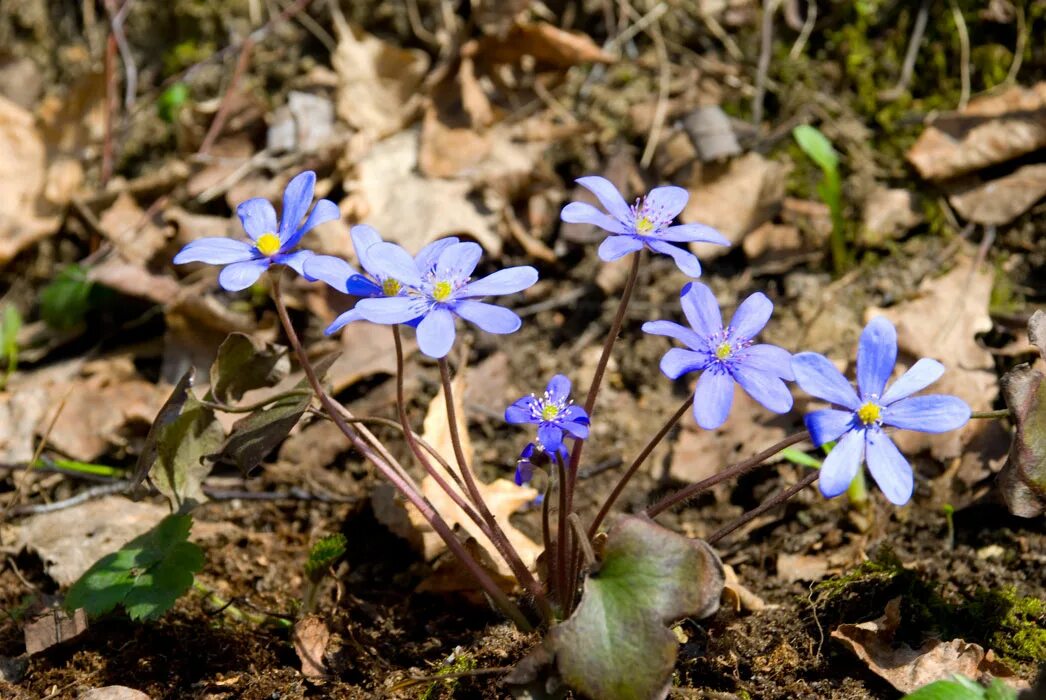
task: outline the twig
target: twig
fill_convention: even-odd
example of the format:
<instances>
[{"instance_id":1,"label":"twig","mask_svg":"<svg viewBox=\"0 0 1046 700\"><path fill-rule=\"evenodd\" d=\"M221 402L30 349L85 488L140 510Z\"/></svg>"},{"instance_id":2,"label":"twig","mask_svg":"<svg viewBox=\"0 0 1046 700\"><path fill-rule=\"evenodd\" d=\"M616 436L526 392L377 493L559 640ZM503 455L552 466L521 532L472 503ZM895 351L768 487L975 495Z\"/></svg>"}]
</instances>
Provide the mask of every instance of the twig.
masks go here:
<instances>
[{"instance_id":1,"label":"twig","mask_svg":"<svg viewBox=\"0 0 1046 700\"><path fill-rule=\"evenodd\" d=\"M647 32L653 41L659 68L658 97L647 142L640 160L641 168L647 168L651 163L661 136L667 114L671 75L671 66L659 22L655 21Z\"/></svg>"},{"instance_id":2,"label":"twig","mask_svg":"<svg viewBox=\"0 0 1046 700\"><path fill-rule=\"evenodd\" d=\"M807 17L803 24L799 34L789 53L789 58L794 61L798 59L810 37L815 26L818 13L817 10L816 0L808 0L807 5Z\"/></svg>"},{"instance_id":3,"label":"twig","mask_svg":"<svg viewBox=\"0 0 1046 700\"><path fill-rule=\"evenodd\" d=\"M608 52L615 50L620 46L626 43L660 19L669 9L667 2L660 2L643 15L633 24L627 27L603 45L603 49Z\"/></svg>"},{"instance_id":4,"label":"twig","mask_svg":"<svg viewBox=\"0 0 1046 700\"><path fill-rule=\"evenodd\" d=\"M970 80L970 40L966 24L960 8L954 0L950 0L951 11L959 38L961 55L960 60L961 93L958 105L959 110L965 109L970 98L971 89Z\"/></svg>"},{"instance_id":5,"label":"twig","mask_svg":"<svg viewBox=\"0 0 1046 700\"><path fill-rule=\"evenodd\" d=\"M731 523L719 529L706 539L706 543L713 544L723 537L771 509L783 503L818 479L820 475L820 470L812 470L802 479L791 487L768 500Z\"/></svg>"},{"instance_id":6,"label":"twig","mask_svg":"<svg viewBox=\"0 0 1046 700\"><path fill-rule=\"evenodd\" d=\"M911 79L926 27L929 13L929 0L924 0L920 7L916 17L912 33L910 37L902 67L897 83L891 88L880 93L879 98L886 101L895 100L905 92Z\"/></svg>"},{"instance_id":7,"label":"twig","mask_svg":"<svg viewBox=\"0 0 1046 700\"><path fill-rule=\"evenodd\" d=\"M115 66L117 43L114 35L110 32L106 44L105 60L104 64L106 89L104 117L104 130L100 184L105 187L113 173L114 148L113 139L113 125L116 107L116 84L117 80Z\"/></svg>"},{"instance_id":8,"label":"twig","mask_svg":"<svg viewBox=\"0 0 1046 700\"><path fill-rule=\"evenodd\" d=\"M1023 3L1015 3L1016 9L1017 31L1016 45L1014 51L1014 57L1004 82L1008 84L1012 84L1016 83L1018 73L1022 65L1024 53L1027 41L1027 35L1026 18Z\"/></svg>"},{"instance_id":9,"label":"twig","mask_svg":"<svg viewBox=\"0 0 1046 700\"><path fill-rule=\"evenodd\" d=\"M758 130L762 122L764 109L763 104L765 96L767 77L771 56L773 36L773 24L774 16L780 4L780 0L764 0L762 17L761 21L760 46L755 84L755 93L753 97L752 122Z\"/></svg>"},{"instance_id":10,"label":"twig","mask_svg":"<svg viewBox=\"0 0 1046 700\"><path fill-rule=\"evenodd\" d=\"M137 89L138 71L133 54L127 41L123 26L124 21L134 0L124 0L119 9L115 9L115 0L106 0L105 5L106 10L110 17L110 24L112 35L116 42L123 63L125 83L125 95L124 99L125 109L130 111L134 106Z\"/></svg>"},{"instance_id":11,"label":"twig","mask_svg":"<svg viewBox=\"0 0 1046 700\"><path fill-rule=\"evenodd\" d=\"M48 425L35 450L29 463L31 465L35 465L38 461L54 427L58 419L65 408L72 389L70 388L62 399L57 407L54 415ZM22 496L30 475L30 469L28 469L20 480L12 499L0 515L0 521L6 520L12 508L16 507Z\"/></svg>"},{"instance_id":12,"label":"twig","mask_svg":"<svg viewBox=\"0 0 1046 700\"><path fill-rule=\"evenodd\" d=\"M72 497L50 503L19 506L13 509L13 515L29 515L55 512L76 506L96 498L127 491L130 485L130 481L122 480L115 482L102 484L88 488Z\"/></svg>"}]
</instances>

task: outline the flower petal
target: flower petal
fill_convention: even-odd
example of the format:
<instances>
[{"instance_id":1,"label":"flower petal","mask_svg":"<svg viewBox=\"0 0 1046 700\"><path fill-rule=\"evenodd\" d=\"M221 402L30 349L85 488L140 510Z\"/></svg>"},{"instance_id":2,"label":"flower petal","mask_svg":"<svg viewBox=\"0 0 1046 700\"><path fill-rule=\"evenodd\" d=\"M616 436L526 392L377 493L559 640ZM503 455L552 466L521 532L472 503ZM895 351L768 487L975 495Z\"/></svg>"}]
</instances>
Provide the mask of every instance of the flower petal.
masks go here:
<instances>
[{"instance_id":1,"label":"flower petal","mask_svg":"<svg viewBox=\"0 0 1046 700\"><path fill-rule=\"evenodd\" d=\"M568 223L580 223L593 225L613 234L624 234L629 232L629 228L611 216L584 202L571 202L565 206L561 212L561 220Z\"/></svg>"},{"instance_id":2,"label":"flower petal","mask_svg":"<svg viewBox=\"0 0 1046 700\"><path fill-rule=\"evenodd\" d=\"M546 388L546 393L548 394L551 401L556 402L569 398L572 386L570 380L565 375L557 374L551 378Z\"/></svg>"},{"instance_id":3,"label":"flower petal","mask_svg":"<svg viewBox=\"0 0 1046 700\"><path fill-rule=\"evenodd\" d=\"M460 242L446 247L439 255L435 270L435 275L438 280L464 280L471 276L482 255L482 249L479 244L472 242Z\"/></svg>"},{"instance_id":4,"label":"flower petal","mask_svg":"<svg viewBox=\"0 0 1046 700\"><path fill-rule=\"evenodd\" d=\"M661 358L660 368L665 376L674 380L687 373L707 367L709 363L709 357L707 353L696 352L679 348L672 348Z\"/></svg>"},{"instance_id":5,"label":"flower petal","mask_svg":"<svg viewBox=\"0 0 1046 700\"><path fill-rule=\"evenodd\" d=\"M838 439L841 435L854 427L854 414L849 411L843 411L835 409L822 409L806 414L803 419L815 446L819 447L827 443Z\"/></svg>"},{"instance_id":6,"label":"flower petal","mask_svg":"<svg viewBox=\"0 0 1046 700\"><path fill-rule=\"evenodd\" d=\"M658 237L665 241L678 242L704 242L727 246L731 245L730 241L718 231L710 226L697 223L692 223L673 226L666 228Z\"/></svg>"},{"instance_id":7,"label":"flower petal","mask_svg":"<svg viewBox=\"0 0 1046 700\"><path fill-rule=\"evenodd\" d=\"M360 320L364 320L358 310L354 309L350 309L337 317L323 332L327 335L332 335L349 323Z\"/></svg>"},{"instance_id":8,"label":"flower petal","mask_svg":"<svg viewBox=\"0 0 1046 700\"><path fill-rule=\"evenodd\" d=\"M323 255L314 255L305 261L303 274L308 278L322 281L337 290L343 293L347 291L347 281L351 277L359 274L349 263L335 256Z\"/></svg>"},{"instance_id":9,"label":"flower petal","mask_svg":"<svg viewBox=\"0 0 1046 700\"><path fill-rule=\"evenodd\" d=\"M274 234L277 230L277 221L275 209L267 199L261 198L252 198L238 205L237 214L246 233L252 240L256 240L261 236L267 233Z\"/></svg>"},{"instance_id":10,"label":"flower petal","mask_svg":"<svg viewBox=\"0 0 1046 700\"><path fill-rule=\"evenodd\" d=\"M663 186L652 189L645 198L646 208L659 210L663 218L669 220L673 219L684 209L689 198L689 193L686 189L675 186Z\"/></svg>"},{"instance_id":11,"label":"flower petal","mask_svg":"<svg viewBox=\"0 0 1046 700\"><path fill-rule=\"evenodd\" d=\"M794 374L791 367L791 353L784 349L774 345L766 344L757 344L741 350L738 354L738 361L751 368L771 373L787 381L794 381Z\"/></svg>"},{"instance_id":12,"label":"flower petal","mask_svg":"<svg viewBox=\"0 0 1046 700\"><path fill-rule=\"evenodd\" d=\"M957 429L966 424L970 417L970 408L962 399L948 395L922 395L899 400L884 408L882 416L883 423L903 429L932 433L942 433Z\"/></svg>"},{"instance_id":13,"label":"flower petal","mask_svg":"<svg viewBox=\"0 0 1046 700\"><path fill-rule=\"evenodd\" d=\"M374 323L385 324L393 324L406 323L424 314L426 307L424 300L403 296L394 296L363 299L356 303L355 308L363 318Z\"/></svg>"},{"instance_id":14,"label":"flower petal","mask_svg":"<svg viewBox=\"0 0 1046 700\"><path fill-rule=\"evenodd\" d=\"M247 288L257 281L261 274L265 272L270 265L270 261L267 257L229 264L222 269L218 277L219 285L224 289L231 292L237 292Z\"/></svg>"},{"instance_id":15,"label":"flower petal","mask_svg":"<svg viewBox=\"0 0 1046 700\"><path fill-rule=\"evenodd\" d=\"M728 331L731 339L738 339L749 340L755 337L765 326L773 311L773 304L766 295L760 292L756 292L745 299L737 308L730 323Z\"/></svg>"},{"instance_id":16,"label":"flower petal","mask_svg":"<svg viewBox=\"0 0 1046 700\"><path fill-rule=\"evenodd\" d=\"M415 263L418 270L423 274L433 270L441 253L449 246L459 242L458 237L448 237L431 242L422 248L415 257Z\"/></svg>"},{"instance_id":17,"label":"flower petal","mask_svg":"<svg viewBox=\"0 0 1046 700\"><path fill-rule=\"evenodd\" d=\"M361 274L356 274L349 277L345 283L345 292L351 295L363 297L377 297L384 296L384 292L383 288L368 277Z\"/></svg>"},{"instance_id":18,"label":"flower petal","mask_svg":"<svg viewBox=\"0 0 1046 700\"><path fill-rule=\"evenodd\" d=\"M856 371L858 388L862 397L866 398L882 396L886 384L893 370L897 355L897 335L893 324L882 315L872 319L863 330L860 337L857 356L857 367Z\"/></svg>"},{"instance_id":19,"label":"flower petal","mask_svg":"<svg viewBox=\"0 0 1046 700\"><path fill-rule=\"evenodd\" d=\"M548 422L543 422L538 426L537 435L538 440L545 450L551 453L559 450L563 443L563 431L560 427Z\"/></svg>"},{"instance_id":20,"label":"flower petal","mask_svg":"<svg viewBox=\"0 0 1046 700\"><path fill-rule=\"evenodd\" d=\"M304 263L309 259L315 256L315 252L308 250L300 250L292 253L280 254L272 257L272 262L285 265L289 267L309 281L315 281L315 279L307 275L304 271Z\"/></svg>"},{"instance_id":21,"label":"flower petal","mask_svg":"<svg viewBox=\"0 0 1046 700\"><path fill-rule=\"evenodd\" d=\"M697 257L689 251L667 242L661 241L655 239L647 238L645 242L649 248L655 251L672 257L675 262L677 267L685 274L693 278L701 277L701 267Z\"/></svg>"},{"instance_id":22,"label":"flower petal","mask_svg":"<svg viewBox=\"0 0 1046 700\"><path fill-rule=\"evenodd\" d=\"M691 348L697 350L704 350L707 343L703 340L692 330L674 322L660 320L643 323L642 331L649 334L667 336L679 340Z\"/></svg>"},{"instance_id":23,"label":"flower petal","mask_svg":"<svg viewBox=\"0 0 1046 700\"><path fill-rule=\"evenodd\" d=\"M806 393L836 405L855 410L859 407L860 402L852 386L827 358L822 355L811 352L804 352L792 356L791 366L797 383Z\"/></svg>"},{"instance_id":24,"label":"flower petal","mask_svg":"<svg viewBox=\"0 0 1046 700\"><path fill-rule=\"evenodd\" d=\"M279 229L279 237L282 243L286 244L298 231L298 227L306 213L312 201L316 176L313 171L305 171L294 177L287 185L283 194L283 206Z\"/></svg>"},{"instance_id":25,"label":"flower petal","mask_svg":"<svg viewBox=\"0 0 1046 700\"><path fill-rule=\"evenodd\" d=\"M533 396L526 396L521 398L506 408L505 417L506 422L513 424L534 423L539 421L534 418L534 407L537 399Z\"/></svg>"},{"instance_id":26,"label":"flower petal","mask_svg":"<svg viewBox=\"0 0 1046 700\"><path fill-rule=\"evenodd\" d=\"M355 253L358 260L363 269L372 274L378 274L371 268L369 249L372 246L383 242L383 240L378 232L372 226L362 224L350 227L350 235Z\"/></svg>"},{"instance_id":27,"label":"flower petal","mask_svg":"<svg viewBox=\"0 0 1046 700\"><path fill-rule=\"evenodd\" d=\"M782 379L772 372L766 372L743 364L738 364L732 373L738 384L755 400L769 410L776 413L785 413L792 409L793 399L788 388Z\"/></svg>"},{"instance_id":28,"label":"flower petal","mask_svg":"<svg viewBox=\"0 0 1046 700\"><path fill-rule=\"evenodd\" d=\"M717 428L725 422L731 408L734 390L734 380L727 372L705 371L699 378L695 392L693 411L695 419L702 428L709 430Z\"/></svg>"},{"instance_id":29,"label":"flower petal","mask_svg":"<svg viewBox=\"0 0 1046 700\"><path fill-rule=\"evenodd\" d=\"M463 292L467 297L478 297L516 293L528 288L537 282L538 276L537 270L529 266L518 266L500 270L469 284Z\"/></svg>"},{"instance_id":30,"label":"flower petal","mask_svg":"<svg viewBox=\"0 0 1046 700\"><path fill-rule=\"evenodd\" d=\"M334 202L324 199L320 199L316 204L303 225L281 245L283 249L288 250L296 246L304 234L320 224L341 219L341 214L339 208Z\"/></svg>"},{"instance_id":31,"label":"flower petal","mask_svg":"<svg viewBox=\"0 0 1046 700\"><path fill-rule=\"evenodd\" d=\"M631 236L617 235L612 235L603 240L598 249L598 255L600 259L606 262L611 262L643 248L643 242L640 240Z\"/></svg>"},{"instance_id":32,"label":"flower petal","mask_svg":"<svg viewBox=\"0 0 1046 700\"><path fill-rule=\"evenodd\" d=\"M868 430L866 441L866 461L871 475L888 500L895 505L903 505L909 501L914 489L914 477L911 465L886 434L879 430Z\"/></svg>"},{"instance_id":33,"label":"flower petal","mask_svg":"<svg viewBox=\"0 0 1046 700\"><path fill-rule=\"evenodd\" d=\"M521 318L512 311L503 307L486 303L467 300L463 300L453 305L452 309L454 313L487 332L497 334L508 334L517 331L521 325Z\"/></svg>"},{"instance_id":34,"label":"flower petal","mask_svg":"<svg viewBox=\"0 0 1046 700\"><path fill-rule=\"evenodd\" d=\"M253 246L243 241L221 237L207 237L192 241L183 247L173 260L173 264L181 264L193 262L201 262L220 265L246 261L256 257L256 251Z\"/></svg>"},{"instance_id":35,"label":"flower petal","mask_svg":"<svg viewBox=\"0 0 1046 700\"><path fill-rule=\"evenodd\" d=\"M413 287L421 287L422 280L413 258L400 246L389 242L380 242L369 247L366 254L368 262L365 266L373 274L382 278L391 278L398 281L402 284Z\"/></svg>"},{"instance_id":36,"label":"flower petal","mask_svg":"<svg viewBox=\"0 0 1046 700\"><path fill-rule=\"evenodd\" d=\"M845 492L857 474L864 457L865 438L863 430L852 430L847 432L826 457L820 469L819 487L823 495L828 498L832 498Z\"/></svg>"},{"instance_id":37,"label":"flower petal","mask_svg":"<svg viewBox=\"0 0 1046 700\"><path fill-rule=\"evenodd\" d=\"M424 317L417 327L417 339L419 348L425 355L437 359L445 357L452 347L455 339L455 326L454 315L448 310L444 308L435 308Z\"/></svg>"},{"instance_id":38,"label":"flower petal","mask_svg":"<svg viewBox=\"0 0 1046 700\"><path fill-rule=\"evenodd\" d=\"M919 360L913 365L882 394L881 401L883 405L889 405L927 387L935 382L943 375L945 368L940 362L928 358L924 358Z\"/></svg>"},{"instance_id":39,"label":"flower petal","mask_svg":"<svg viewBox=\"0 0 1046 700\"><path fill-rule=\"evenodd\" d=\"M702 283L696 282L687 285L683 288L681 296L681 305L688 322L707 347L710 338L723 330L719 306L711 289Z\"/></svg>"},{"instance_id":40,"label":"flower petal","mask_svg":"<svg viewBox=\"0 0 1046 700\"><path fill-rule=\"evenodd\" d=\"M587 176L577 179L576 183L592 192L611 216L621 222L629 222L632 217L630 208L616 187L608 180L599 176Z\"/></svg>"},{"instance_id":41,"label":"flower petal","mask_svg":"<svg viewBox=\"0 0 1046 700\"><path fill-rule=\"evenodd\" d=\"M587 439L589 435L589 428L587 424L571 421L559 422L560 427L575 438L580 439Z\"/></svg>"}]
</instances>

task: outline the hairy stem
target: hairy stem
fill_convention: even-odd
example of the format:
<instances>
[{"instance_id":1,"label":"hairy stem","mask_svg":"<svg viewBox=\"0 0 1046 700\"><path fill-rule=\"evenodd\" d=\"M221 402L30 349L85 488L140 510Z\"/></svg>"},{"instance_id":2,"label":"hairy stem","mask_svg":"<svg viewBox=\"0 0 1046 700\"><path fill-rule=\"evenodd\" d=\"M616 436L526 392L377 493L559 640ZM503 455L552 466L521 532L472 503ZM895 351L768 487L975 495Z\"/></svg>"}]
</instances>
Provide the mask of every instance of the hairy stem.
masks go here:
<instances>
[{"instance_id":1,"label":"hairy stem","mask_svg":"<svg viewBox=\"0 0 1046 700\"><path fill-rule=\"evenodd\" d=\"M771 509L783 503L816 481L821 473L817 470L813 470L797 483L761 504L757 507L741 516L733 522L719 529L706 539L707 543L712 544L742 526Z\"/></svg>"},{"instance_id":2,"label":"hairy stem","mask_svg":"<svg viewBox=\"0 0 1046 700\"><path fill-rule=\"evenodd\" d=\"M567 478L565 465L562 457L556 452L559 506L558 511L558 531L556 545L556 597L561 606L565 607L569 597L568 588L572 584L568 581L567 568L567 554L570 547L570 539L567 528L568 503L567 494Z\"/></svg>"}]
</instances>

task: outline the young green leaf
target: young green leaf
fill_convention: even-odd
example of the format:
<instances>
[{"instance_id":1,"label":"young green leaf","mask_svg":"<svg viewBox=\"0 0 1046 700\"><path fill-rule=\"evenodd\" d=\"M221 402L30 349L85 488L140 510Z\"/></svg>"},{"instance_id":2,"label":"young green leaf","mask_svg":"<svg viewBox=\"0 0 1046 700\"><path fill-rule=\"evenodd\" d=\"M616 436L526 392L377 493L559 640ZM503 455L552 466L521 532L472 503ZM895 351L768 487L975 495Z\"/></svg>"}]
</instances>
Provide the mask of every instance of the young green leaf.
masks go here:
<instances>
[{"instance_id":1,"label":"young green leaf","mask_svg":"<svg viewBox=\"0 0 1046 700\"><path fill-rule=\"evenodd\" d=\"M935 681L904 696L903 700L1016 700L1017 692L998 679L993 680L991 685L987 688L963 676L955 675L949 680Z\"/></svg>"},{"instance_id":2,"label":"young green leaf","mask_svg":"<svg viewBox=\"0 0 1046 700\"><path fill-rule=\"evenodd\" d=\"M40 293L40 311L42 319L51 327L60 330L72 328L82 322L90 306L90 297L94 284L88 279L86 270L79 265L70 265L62 270Z\"/></svg>"},{"instance_id":3,"label":"young green leaf","mask_svg":"<svg viewBox=\"0 0 1046 700\"><path fill-rule=\"evenodd\" d=\"M838 155L831 143L817 128L809 125L799 125L793 129L793 136L797 143L806 155L812 159L826 174L837 171L839 162Z\"/></svg>"},{"instance_id":4,"label":"young green leaf","mask_svg":"<svg viewBox=\"0 0 1046 700\"><path fill-rule=\"evenodd\" d=\"M189 95L189 88L184 82L176 82L164 91L158 98L156 103L157 111L161 119L168 123L173 123L183 105L188 101Z\"/></svg>"},{"instance_id":5,"label":"young green leaf","mask_svg":"<svg viewBox=\"0 0 1046 700\"><path fill-rule=\"evenodd\" d=\"M340 532L323 537L313 545L304 567L306 575L311 580L321 579L332 564L345 553L347 540Z\"/></svg>"}]
</instances>

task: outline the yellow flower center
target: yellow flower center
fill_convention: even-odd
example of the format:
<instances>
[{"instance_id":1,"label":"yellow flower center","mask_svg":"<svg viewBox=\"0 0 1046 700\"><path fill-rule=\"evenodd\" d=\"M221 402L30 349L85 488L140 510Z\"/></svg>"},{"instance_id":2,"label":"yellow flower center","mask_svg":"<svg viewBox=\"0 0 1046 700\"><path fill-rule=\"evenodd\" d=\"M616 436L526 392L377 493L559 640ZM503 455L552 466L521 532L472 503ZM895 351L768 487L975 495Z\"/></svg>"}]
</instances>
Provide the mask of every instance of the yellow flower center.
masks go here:
<instances>
[{"instance_id":1,"label":"yellow flower center","mask_svg":"<svg viewBox=\"0 0 1046 700\"><path fill-rule=\"evenodd\" d=\"M644 216L635 221L635 229L638 234L645 235L650 234L654 228L654 224L648 217Z\"/></svg>"},{"instance_id":2,"label":"yellow flower center","mask_svg":"<svg viewBox=\"0 0 1046 700\"><path fill-rule=\"evenodd\" d=\"M715 354L718 360L724 360L728 359L731 355L733 349L730 343L723 341L716 349Z\"/></svg>"},{"instance_id":3,"label":"yellow flower center","mask_svg":"<svg viewBox=\"0 0 1046 700\"><path fill-rule=\"evenodd\" d=\"M881 414L881 408L876 404L872 402L867 402L858 409L857 414L858 418L866 425L870 425L879 421Z\"/></svg>"},{"instance_id":4,"label":"yellow flower center","mask_svg":"<svg viewBox=\"0 0 1046 700\"><path fill-rule=\"evenodd\" d=\"M560 412L560 408L554 404L548 404L543 407L541 414L543 420L550 421L556 418Z\"/></svg>"},{"instance_id":5,"label":"yellow flower center","mask_svg":"<svg viewBox=\"0 0 1046 700\"><path fill-rule=\"evenodd\" d=\"M279 252L281 245L281 241L275 234L269 233L265 233L258 238L255 245L256 249L262 254L269 257Z\"/></svg>"},{"instance_id":6,"label":"yellow flower center","mask_svg":"<svg viewBox=\"0 0 1046 700\"><path fill-rule=\"evenodd\" d=\"M397 296L400 291L402 286L398 280L391 278L387 278L382 283L382 290L385 296L391 297L393 296Z\"/></svg>"},{"instance_id":7,"label":"yellow flower center","mask_svg":"<svg viewBox=\"0 0 1046 700\"><path fill-rule=\"evenodd\" d=\"M449 298L453 290L450 282L444 281L439 281L433 286L432 296L434 300L441 302Z\"/></svg>"}]
</instances>

